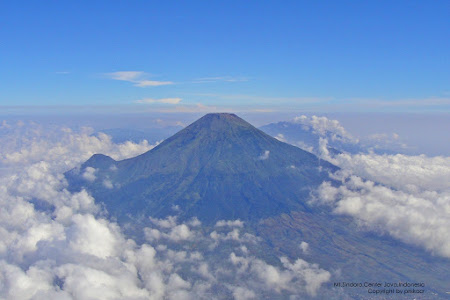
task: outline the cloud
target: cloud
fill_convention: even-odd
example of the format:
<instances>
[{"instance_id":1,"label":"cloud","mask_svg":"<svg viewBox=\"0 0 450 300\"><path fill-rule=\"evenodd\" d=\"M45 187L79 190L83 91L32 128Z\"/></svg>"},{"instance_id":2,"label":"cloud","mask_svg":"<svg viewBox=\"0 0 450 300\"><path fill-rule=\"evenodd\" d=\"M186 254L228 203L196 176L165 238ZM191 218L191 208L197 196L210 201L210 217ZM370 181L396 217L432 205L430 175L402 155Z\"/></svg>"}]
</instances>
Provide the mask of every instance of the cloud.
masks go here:
<instances>
[{"instance_id":1,"label":"cloud","mask_svg":"<svg viewBox=\"0 0 450 300\"><path fill-rule=\"evenodd\" d=\"M140 71L121 71L117 72L109 73L104 74L109 78L114 80L125 81L129 82L134 83L134 86L140 87L159 86L175 84L173 82L169 81L160 81L148 80L144 78L149 75L148 74L144 72Z\"/></svg>"},{"instance_id":2,"label":"cloud","mask_svg":"<svg viewBox=\"0 0 450 300\"><path fill-rule=\"evenodd\" d=\"M101 153L108 155L117 160L132 157L147 151L156 145L151 145L145 140L139 143L133 143L129 141L121 144L114 144L110 136L100 132L96 137L91 135L93 130L89 128L82 128L80 132L74 133L69 128L44 128L40 125L31 125L26 128L17 127L2 138L6 142L0 145L0 163L9 166L27 165L35 162L44 161L50 163L62 171L76 166L79 162L84 161L94 154Z\"/></svg>"},{"instance_id":3,"label":"cloud","mask_svg":"<svg viewBox=\"0 0 450 300\"><path fill-rule=\"evenodd\" d=\"M396 189L412 193L426 191L431 191L444 192L450 190L450 184L447 178L450 178L450 157L444 157L440 156L434 157L428 157L424 155L412 156L400 154L392 155L378 155L373 153L352 155L347 153L342 153L333 157L328 157L328 160L353 174L387 186Z\"/></svg>"},{"instance_id":4,"label":"cloud","mask_svg":"<svg viewBox=\"0 0 450 300\"><path fill-rule=\"evenodd\" d=\"M238 219L239 220L220 220L216 222L215 227L223 227L227 226L232 227L238 227L242 228L244 224L244 222Z\"/></svg>"},{"instance_id":5,"label":"cloud","mask_svg":"<svg viewBox=\"0 0 450 300\"><path fill-rule=\"evenodd\" d=\"M422 247L433 254L450 258L450 180L450 157L428 157L424 155L410 156L401 154L391 155L378 155L372 152L365 154L358 154L340 153L332 156L327 149L327 138L321 138L319 150L321 157L340 167L340 171L331 176L341 182L341 186L334 186L327 182L323 183L318 190L317 201L331 206L336 214L341 214L353 216L358 224L364 229L390 235L404 242Z\"/></svg>"},{"instance_id":6,"label":"cloud","mask_svg":"<svg viewBox=\"0 0 450 300\"><path fill-rule=\"evenodd\" d=\"M112 79L117 80L128 81L132 82L138 78L144 75L145 73L141 71L123 71L119 72L107 73L107 77L108 76Z\"/></svg>"},{"instance_id":7,"label":"cloud","mask_svg":"<svg viewBox=\"0 0 450 300\"><path fill-rule=\"evenodd\" d=\"M322 284L330 280L331 274L327 271L321 268L316 264L311 264L299 258L293 264L285 257L279 258L284 268L281 269L254 257L248 256L238 256L233 251L230 255L229 260L236 266L240 268L238 273L250 274L262 282L264 286L259 286L258 289L268 290L273 289L279 293L283 291L297 292L304 287L309 295L315 296L318 290Z\"/></svg>"},{"instance_id":8,"label":"cloud","mask_svg":"<svg viewBox=\"0 0 450 300\"><path fill-rule=\"evenodd\" d=\"M284 135L280 133L276 135L275 138L280 141L283 142L287 142L287 141Z\"/></svg>"},{"instance_id":9,"label":"cloud","mask_svg":"<svg viewBox=\"0 0 450 300\"><path fill-rule=\"evenodd\" d=\"M113 182L112 184L111 180L105 179L103 182L103 186L109 189L113 189L114 187Z\"/></svg>"},{"instance_id":10,"label":"cloud","mask_svg":"<svg viewBox=\"0 0 450 300\"><path fill-rule=\"evenodd\" d=\"M295 117L293 121L295 123L302 124L305 130L310 130L319 135L325 138L329 133L332 140L344 140L350 142L357 142L357 140L350 134L346 131L344 127L340 124L338 120L333 120L323 116L321 117L313 115L312 117L308 117L304 115L300 115L302 116Z\"/></svg>"},{"instance_id":11,"label":"cloud","mask_svg":"<svg viewBox=\"0 0 450 300\"><path fill-rule=\"evenodd\" d=\"M363 228L377 231L382 234L387 233L394 237L407 243L420 246L434 254L450 258L450 192L440 193L427 191L419 193L409 193L392 189L384 186L378 185L371 181L352 175L346 179L343 185L339 187L334 187L328 183L323 183L318 191L320 200L327 203L333 207L335 213L353 216Z\"/></svg>"},{"instance_id":12,"label":"cloud","mask_svg":"<svg viewBox=\"0 0 450 300\"><path fill-rule=\"evenodd\" d=\"M144 99L143 99L135 101L135 103L148 104L156 103L171 104L177 104L183 100L180 98L164 98L158 99L146 98Z\"/></svg>"},{"instance_id":13,"label":"cloud","mask_svg":"<svg viewBox=\"0 0 450 300\"><path fill-rule=\"evenodd\" d=\"M393 133L377 133L369 135L364 142L369 149L393 149L402 151L412 148L402 141L400 137L397 133L391 132Z\"/></svg>"},{"instance_id":14,"label":"cloud","mask_svg":"<svg viewBox=\"0 0 450 300\"><path fill-rule=\"evenodd\" d=\"M269 150L265 150L263 154L261 154L258 158L258 160L267 160L269 158L270 152Z\"/></svg>"},{"instance_id":15,"label":"cloud","mask_svg":"<svg viewBox=\"0 0 450 300\"><path fill-rule=\"evenodd\" d=\"M256 297L256 296L255 292L246 288L242 287L235 287L233 290L233 295L234 299L238 300L242 300L255 299Z\"/></svg>"},{"instance_id":16,"label":"cloud","mask_svg":"<svg viewBox=\"0 0 450 300\"><path fill-rule=\"evenodd\" d=\"M191 222L187 224L180 224L178 225L175 223L172 224L171 222L176 220L176 218L172 219L167 219L152 219L152 223L153 222L163 228L160 230L153 228L145 228L144 233L147 240L150 241L158 240L162 238L168 239L172 241L177 242L194 238L194 233L190 229L190 225L194 227L199 225L195 222ZM171 230L166 230L164 233L164 229L169 229Z\"/></svg>"},{"instance_id":17,"label":"cloud","mask_svg":"<svg viewBox=\"0 0 450 300\"><path fill-rule=\"evenodd\" d=\"M300 245L299 246L303 253L307 254L309 251L309 244L306 242L302 241Z\"/></svg>"},{"instance_id":18,"label":"cloud","mask_svg":"<svg viewBox=\"0 0 450 300\"><path fill-rule=\"evenodd\" d=\"M95 174L97 170L96 169L91 167L86 167L88 168L85 168L84 172L81 177L90 182L91 182L95 181L96 177Z\"/></svg>"}]
</instances>

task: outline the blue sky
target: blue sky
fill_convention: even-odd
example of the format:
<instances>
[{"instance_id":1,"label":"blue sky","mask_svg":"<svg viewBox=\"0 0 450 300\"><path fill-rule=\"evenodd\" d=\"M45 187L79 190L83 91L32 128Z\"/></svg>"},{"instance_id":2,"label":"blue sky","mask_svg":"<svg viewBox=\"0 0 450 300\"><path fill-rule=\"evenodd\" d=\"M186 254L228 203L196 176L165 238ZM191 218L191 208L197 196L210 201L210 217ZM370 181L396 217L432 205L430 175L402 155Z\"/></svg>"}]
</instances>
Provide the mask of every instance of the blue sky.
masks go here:
<instances>
[{"instance_id":1,"label":"blue sky","mask_svg":"<svg viewBox=\"0 0 450 300\"><path fill-rule=\"evenodd\" d=\"M120 107L126 110L196 111L231 110L365 111L398 112L450 112L450 1L244 1L130 1L1 1L0 6L0 106L60 106L87 105Z\"/></svg>"}]
</instances>

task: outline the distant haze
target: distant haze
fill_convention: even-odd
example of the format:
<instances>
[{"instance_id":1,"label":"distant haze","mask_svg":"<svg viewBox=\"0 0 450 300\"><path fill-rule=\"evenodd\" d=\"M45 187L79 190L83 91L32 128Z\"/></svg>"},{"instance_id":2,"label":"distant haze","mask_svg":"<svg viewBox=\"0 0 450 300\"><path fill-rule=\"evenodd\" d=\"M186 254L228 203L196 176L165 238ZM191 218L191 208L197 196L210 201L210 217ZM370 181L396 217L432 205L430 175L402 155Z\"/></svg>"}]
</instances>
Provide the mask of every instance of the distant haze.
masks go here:
<instances>
[{"instance_id":1,"label":"distant haze","mask_svg":"<svg viewBox=\"0 0 450 300\"><path fill-rule=\"evenodd\" d=\"M386 135L398 134L399 138L409 146L408 154L424 154L430 156L442 155L446 156L450 155L450 131L446 129L450 127L450 115L446 113L403 114L399 113L328 113L295 111L290 113L246 112L236 114L249 121L252 125L259 127L271 123L291 120L300 115L317 116L326 116L330 119L337 119L348 132L357 137L362 138L377 134ZM132 113L128 114L110 113L95 110L88 113L67 114L67 111L62 113L44 113L34 114L29 111L14 115L0 115L0 127L2 121L13 124L19 121L31 120L44 124L62 125L77 129L82 126L89 126L96 130L101 130L115 128L135 129L164 128L177 125L180 129L184 126L188 125L205 113Z\"/></svg>"}]
</instances>

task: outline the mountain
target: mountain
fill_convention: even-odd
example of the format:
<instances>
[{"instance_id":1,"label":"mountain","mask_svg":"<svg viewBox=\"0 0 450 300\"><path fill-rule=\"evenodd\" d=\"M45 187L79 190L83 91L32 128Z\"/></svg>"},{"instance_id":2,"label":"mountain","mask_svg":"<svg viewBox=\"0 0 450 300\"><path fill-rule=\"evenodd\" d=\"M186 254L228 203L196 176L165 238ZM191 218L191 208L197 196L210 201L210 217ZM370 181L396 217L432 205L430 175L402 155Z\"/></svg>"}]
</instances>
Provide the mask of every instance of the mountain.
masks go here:
<instances>
[{"instance_id":1,"label":"mountain","mask_svg":"<svg viewBox=\"0 0 450 300\"><path fill-rule=\"evenodd\" d=\"M245 230L257 236L261 240L252 247L252 254L272 263L279 264L279 257L287 257L292 260L302 257L331 272L332 278L316 298L321 299L376 299L383 296L368 294L368 288L337 288L333 283L398 282L425 283L426 297L434 299L445 299L447 295L449 262L447 258L437 257L418 247L403 243L380 232L375 233L364 229L352 218L334 214L329 207L310 203L311 196L316 188L325 180L336 185L340 184L329 177L329 173L337 171L337 167L299 148L277 140L233 114L208 114L203 117L144 154L126 160L116 161L106 155L96 154L81 166L66 173L70 189L74 191L85 188L100 202L105 205L110 215L121 223L144 227L148 217L164 217L176 214L181 221L196 217L201 220L205 230L216 230L215 221L239 219L245 223ZM230 260L229 254L215 250L217 263ZM136 240L143 239L142 228L138 228L131 233ZM289 299L289 295L278 294L279 299ZM300 249L302 242L308 245L307 251ZM410 295L402 295L395 299L408 299ZM192 247L200 247L195 240Z\"/></svg>"},{"instance_id":2,"label":"mountain","mask_svg":"<svg viewBox=\"0 0 450 300\"><path fill-rule=\"evenodd\" d=\"M76 190L85 187L93 193L94 197L105 204L110 214L120 220L141 216L163 217L172 213L175 207L182 212L181 217L187 218L195 216L205 222L214 222L221 219L236 219L253 220L276 215L294 210L299 211L311 210L306 202L311 192L328 177L328 173L337 170L335 166L297 147L281 142L257 129L250 124L233 114L222 113L206 115L149 151L137 157L121 161L115 161L111 158L103 155L95 155L82 165L80 169L70 171L66 175L72 189ZM89 167L95 174L95 180L89 182L83 175Z\"/></svg>"}]
</instances>

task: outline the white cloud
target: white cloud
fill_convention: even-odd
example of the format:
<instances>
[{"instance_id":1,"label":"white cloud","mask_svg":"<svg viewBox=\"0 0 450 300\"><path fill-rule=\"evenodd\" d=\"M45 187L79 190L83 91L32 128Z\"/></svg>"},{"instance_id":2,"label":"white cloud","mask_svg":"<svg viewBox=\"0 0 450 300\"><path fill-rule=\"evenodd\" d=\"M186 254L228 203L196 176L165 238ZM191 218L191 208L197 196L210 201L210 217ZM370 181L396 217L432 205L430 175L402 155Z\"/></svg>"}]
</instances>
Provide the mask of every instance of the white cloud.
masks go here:
<instances>
[{"instance_id":1,"label":"white cloud","mask_svg":"<svg viewBox=\"0 0 450 300\"><path fill-rule=\"evenodd\" d=\"M169 216L165 219L161 219L149 217L151 218L149 218L152 223L159 227L164 228L172 228L176 226L177 224L177 217L175 216Z\"/></svg>"},{"instance_id":2,"label":"white cloud","mask_svg":"<svg viewBox=\"0 0 450 300\"><path fill-rule=\"evenodd\" d=\"M285 256L280 259L284 268L279 268L269 264L259 259L249 256L237 256L234 252L231 253L229 258L232 263L240 268L240 273L247 274L251 274L264 284L258 288L265 290L272 289L278 292L287 291L297 293L304 288L310 296L315 296L318 290L322 284L330 280L331 274L327 271L321 268L316 264L311 264L299 258L293 264Z\"/></svg>"},{"instance_id":3,"label":"white cloud","mask_svg":"<svg viewBox=\"0 0 450 300\"><path fill-rule=\"evenodd\" d=\"M246 288L237 286L239 287L237 287L233 288L233 295L234 299L238 300L242 300L255 299L256 297L256 296L255 292Z\"/></svg>"},{"instance_id":4,"label":"white cloud","mask_svg":"<svg viewBox=\"0 0 450 300\"><path fill-rule=\"evenodd\" d=\"M137 81L134 86L140 87L157 86L170 85L174 83L170 81L161 81L143 80L139 80L141 81Z\"/></svg>"},{"instance_id":5,"label":"white cloud","mask_svg":"<svg viewBox=\"0 0 450 300\"><path fill-rule=\"evenodd\" d=\"M343 153L331 156L327 149L327 139L321 137L320 146L320 155L342 169L332 176L343 183L341 187L335 187L328 183L323 183L318 192L318 200L332 206L336 214L352 215L363 228L388 234L404 242L420 246L434 254L450 258L450 180L450 157L428 157L424 155L410 156L401 154L391 155L378 155L374 153L352 155L347 153Z\"/></svg>"},{"instance_id":6,"label":"white cloud","mask_svg":"<svg viewBox=\"0 0 450 300\"><path fill-rule=\"evenodd\" d=\"M135 101L135 103L148 104L158 103L169 104L178 104L183 99L179 98L164 98L158 99L147 98L143 99Z\"/></svg>"},{"instance_id":7,"label":"white cloud","mask_svg":"<svg viewBox=\"0 0 450 300\"><path fill-rule=\"evenodd\" d=\"M304 130L310 130L319 135L325 137L329 134L331 139L336 140L351 142L357 142L359 141L346 131L344 127L340 124L338 120L333 120L323 116L321 117L313 115L312 117L308 117L304 115L294 118L293 122L304 125Z\"/></svg>"},{"instance_id":8,"label":"white cloud","mask_svg":"<svg viewBox=\"0 0 450 300\"><path fill-rule=\"evenodd\" d=\"M299 246L303 253L305 254L309 253L309 244L306 242L304 241L303 240Z\"/></svg>"},{"instance_id":9,"label":"white cloud","mask_svg":"<svg viewBox=\"0 0 450 300\"><path fill-rule=\"evenodd\" d=\"M269 150L265 150L263 154L261 154L258 158L258 160L267 160L269 158L270 152Z\"/></svg>"},{"instance_id":10,"label":"white cloud","mask_svg":"<svg viewBox=\"0 0 450 300\"><path fill-rule=\"evenodd\" d=\"M86 167L83 174L82 173L82 177L86 180L91 182L95 181L96 177L95 174L97 170L94 168L90 167Z\"/></svg>"},{"instance_id":11,"label":"white cloud","mask_svg":"<svg viewBox=\"0 0 450 300\"><path fill-rule=\"evenodd\" d=\"M108 73L104 74L109 78L114 80L125 81L129 82L134 83L134 86L140 87L159 86L166 85L170 85L174 83L170 81L160 81L148 80L144 78L149 75L148 74L144 72L140 71L120 71L118 72Z\"/></svg>"},{"instance_id":12,"label":"white cloud","mask_svg":"<svg viewBox=\"0 0 450 300\"><path fill-rule=\"evenodd\" d=\"M343 153L332 158L328 156L328 160L342 168L351 172L356 175L388 186L397 189L409 192L420 191L436 191L441 192L446 191L450 188L450 184L447 178L450 178L450 157L428 157L424 155L414 156L410 156L401 154L391 155L378 155L373 153L352 155Z\"/></svg>"},{"instance_id":13,"label":"white cloud","mask_svg":"<svg viewBox=\"0 0 450 300\"><path fill-rule=\"evenodd\" d=\"M123 71L119 72L107 73L107 74L111 79L125 81L133 81L140 77L144 75L145 73L141 71Z\"/></svg>"},{"instance_id":14,"label":"white cloud","mask_svg":"<svg viewBox=\"0 0 450 300\"><path fill-rule=\"evenodd\" d=\"M350 215L356 218L366 228L388 233L394 237L407 243L419 245L433 253L450 258L450 192L439 193L427 191L412 193L396 190L376 184L372 181L364 180L359 177L352 175L339 187L334 187L327 183L322 184L319 190L319 198L333 206L336 213Z\"/></svg>"},{"instance_id":15,"label":"white cloud","mask_svg":"<svg viewBox=\"0 0 450 300\"><path fill-rule=\"evenodd\" d=\"M104 258L117 255L117 246L120 241L120 235L118 235L118 228L110 228L115 224L111 224L106 221L107 220L97 219L92 215L88 214L83 215L77 214L72 217L72 224L67 231L70 242L69 243L70 247L76 252L89 254L100 258Z\"/></svg>"},{"instance_id":16,"label":"white cloud","mask_svg":"<svg viewBox=\"0 0 450 300\"><path fill-rule=\"evenodd\" d=\"M105 179L103 182L103 186L109 189L113 189L114 187L113 182L112 184L111 180Z\"/></svg>"},{"instance_id":17,"label":"white cloud","mask_svg":"<svg viewBox=\"0 0 450 300\"><path fill-rule=\"evenodd\" d=\"M242 228L244 224L244 222L238 219L236 220L220 220L216 222L215 227L223 227L227 226L232 227L238 227Z\"/></svg>"},{"instance_id":18,"label":"white cloud","mask_svg":"<svg viewBox=\"0 0 450 300\"><path fill-rule=\"evenodd\" d=\"M275 138L280 141L283 142L287 142L285 136L282 134L280 133L276 135Z\"/></svg>"}]
</instances>

